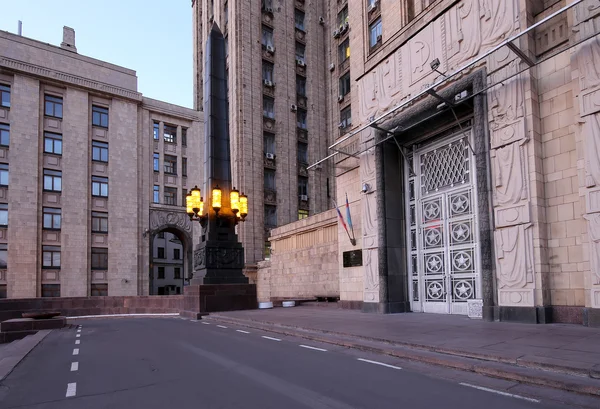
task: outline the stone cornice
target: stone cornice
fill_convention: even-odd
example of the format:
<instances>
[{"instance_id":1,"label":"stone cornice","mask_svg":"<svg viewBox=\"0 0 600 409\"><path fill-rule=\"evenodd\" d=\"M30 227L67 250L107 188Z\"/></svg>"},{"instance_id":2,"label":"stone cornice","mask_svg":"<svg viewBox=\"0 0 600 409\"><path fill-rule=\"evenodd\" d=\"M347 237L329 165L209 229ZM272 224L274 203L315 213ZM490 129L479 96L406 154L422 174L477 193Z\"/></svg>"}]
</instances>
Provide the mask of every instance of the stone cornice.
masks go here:
<instances>
[{"instance_id":1,"label":"stone cornice","mask_svg":"<svg viewBox=\"0 0 600 409\"><path fill-rule=\"evenodd\" d=\"M203 112L193 110L193 109L184 107L145 97L144 97L142 101L142 108L151 111L167 115L178 118L184 118L193 121L203 121Z\"/></svg>"},{"instance_id":2,"label":"stone cornice","mask_svg":"<svg viewBox=\"0 0 600 409\"><path fill-rule=\"evenodd\" d=\"M0 67L4 67L10 69L60 81L66 83L119 96L125 98L134 100L138 102L142 100L142 94L137 92L92 80L63 72L20 61L15 60L5 57L0 57Z\"/></svg>"}]
</instances>

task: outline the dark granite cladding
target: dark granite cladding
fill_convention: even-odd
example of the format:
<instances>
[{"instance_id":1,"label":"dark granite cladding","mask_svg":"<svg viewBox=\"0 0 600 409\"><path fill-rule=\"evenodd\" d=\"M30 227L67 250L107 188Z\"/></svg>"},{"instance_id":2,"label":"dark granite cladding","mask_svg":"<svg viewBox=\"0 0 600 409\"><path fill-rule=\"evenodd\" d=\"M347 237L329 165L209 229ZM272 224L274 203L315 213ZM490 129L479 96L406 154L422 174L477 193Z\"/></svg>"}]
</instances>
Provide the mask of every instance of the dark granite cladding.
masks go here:
<instances>
[{"instance_id":1,"label":"dark granite cladding","mask_svg":"<svg viewBox=\"0 0 600 409\"><path fill-rule=\"evenodd\" d=\"M359 301L339 300L339 305L344 309L362 310L365 303L361 301L360 301Z\"/></svg>"},{"instance_id":2,"label":"dark granite cladding","mask_svg":"<svg viewBox=\"0 0 600 409\"><path fill-rule=\"evenodd\" d=\"M66 317L54 317L56 318L45 319L17 318L4 321L0 323L0 331L3 332L36 331L50 329L63 328L66 324Z\"/></svg>"},{"instance_id":3,"label":"dark granite cladding","mask_svg":"<svg viewBox=\"0 0 600 409\"><path fill-rule=\"evenodd\" d=\"M258 306L256 295L256 285L252 284L218 284L216 285L204 284L202 285L192 285L185 288L184 293L184 309L180 314L185 317L197 315L204 315L209 312L230 311L252 309L256 309Z\"/></svg>"},{"instance_id":4,"label":"dark granite cladding","mask_svg":"<svg viewBox=\"0 0 600 409\"><path fill-rule=\"evenodd\" d=\"M584 321L584 325L591 327L600 328L600 309L586 308L585 308L583 313Z\"/></svg>"},{"instance_id":5,"label":"dark granite cladding","mask_svg":"<svg viewBox=\"0 0 600 409\"><path fill-rule=\"evenodd\" d=\"M515 307L497 306L490 309L493 310L486 313L490 314L491 312L494 321L505 321L526 323L533 324L543 324L552 323L552 307Z\"/></svg>"},{"instance_id":6,"label":"dark granite cladding","mask_svg":"<svg viewBox=\"0 0 600 409\"><path fill-rule=\"evenodd\" d=\"M564 306L552 306L552 323L558 323L575 324L582 325L584 322L584 307Z\"/></svg>"}]
</instances>

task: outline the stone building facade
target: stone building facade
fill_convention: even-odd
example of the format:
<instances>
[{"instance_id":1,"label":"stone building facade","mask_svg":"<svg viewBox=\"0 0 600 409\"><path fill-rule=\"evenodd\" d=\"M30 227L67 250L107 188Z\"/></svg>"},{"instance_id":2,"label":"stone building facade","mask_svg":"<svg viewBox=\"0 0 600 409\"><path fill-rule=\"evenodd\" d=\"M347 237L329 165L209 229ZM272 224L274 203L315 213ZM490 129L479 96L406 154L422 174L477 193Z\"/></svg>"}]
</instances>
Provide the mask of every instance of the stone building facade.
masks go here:
<instances>
[{"instance_id":1,"label":"stone building facade","mask_svg":"<svg viewBox=\"0 0 600 409\"><path fill-rule=\"evenodd\" d=\"M156 232L165 231L173 233L184 243L185 275L191 271L191 253L195 235L182 203L186 192L202 176L199 161L202 143L202 115L196 111L143 97L137 90L137 79L135 71L77 54L74 30L65 27L63 43L59 47L0 31L0 136L0 256L7 262L0 274L0 293L7 298L22 298L54 296L73 297L96 295L147 295L149 290L151 240Z\"/></svg>"}]
</instances>

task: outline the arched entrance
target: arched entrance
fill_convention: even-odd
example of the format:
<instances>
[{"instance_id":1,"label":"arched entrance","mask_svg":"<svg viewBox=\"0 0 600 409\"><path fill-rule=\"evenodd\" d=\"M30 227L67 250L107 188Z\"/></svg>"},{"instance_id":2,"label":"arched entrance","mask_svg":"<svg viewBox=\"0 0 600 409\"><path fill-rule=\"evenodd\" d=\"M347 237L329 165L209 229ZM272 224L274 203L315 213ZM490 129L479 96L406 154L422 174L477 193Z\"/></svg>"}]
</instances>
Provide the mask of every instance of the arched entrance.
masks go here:
<instances>
[{"instance_id":1,"label":"arched entrance","mask_svg":"<svg viewBox=\"0 0 600 409\"><path fill-rule=\"evenodd\" d=\"M149 248L148 295L170 295L183 294L184 287L189 284L193 270L192 264L193 260L193 227L187 215L183 212L152 209L150 213L150 227L148 231L149 241Z\"/></svg>"}]
</instances>

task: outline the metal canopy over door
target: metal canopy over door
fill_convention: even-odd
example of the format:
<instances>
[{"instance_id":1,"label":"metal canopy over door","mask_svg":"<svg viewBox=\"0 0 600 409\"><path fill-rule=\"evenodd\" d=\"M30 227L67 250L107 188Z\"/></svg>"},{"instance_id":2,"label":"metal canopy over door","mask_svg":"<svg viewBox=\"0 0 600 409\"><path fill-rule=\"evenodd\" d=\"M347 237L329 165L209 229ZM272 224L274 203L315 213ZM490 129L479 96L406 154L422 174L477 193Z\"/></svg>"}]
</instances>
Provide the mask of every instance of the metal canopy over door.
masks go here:
<instances>
[{"instance_id":1,"label":"metal canopy over door","mask_svg":"<svg viewBox=\"0 0 600 409\"><path fill-rule=\"evenodd\" d=\"M458 135L451 135L438 142L427 144L413 151L406 166L407 183L409 190L407 200L407 216L409 252L409 271L412 276L411 306L413 311L438 313L467 314L467 300L480 298L481 286L479 260L475 174L474 159L467 136L471 134L469 130Z\"/></svg>"}]
</instances>

